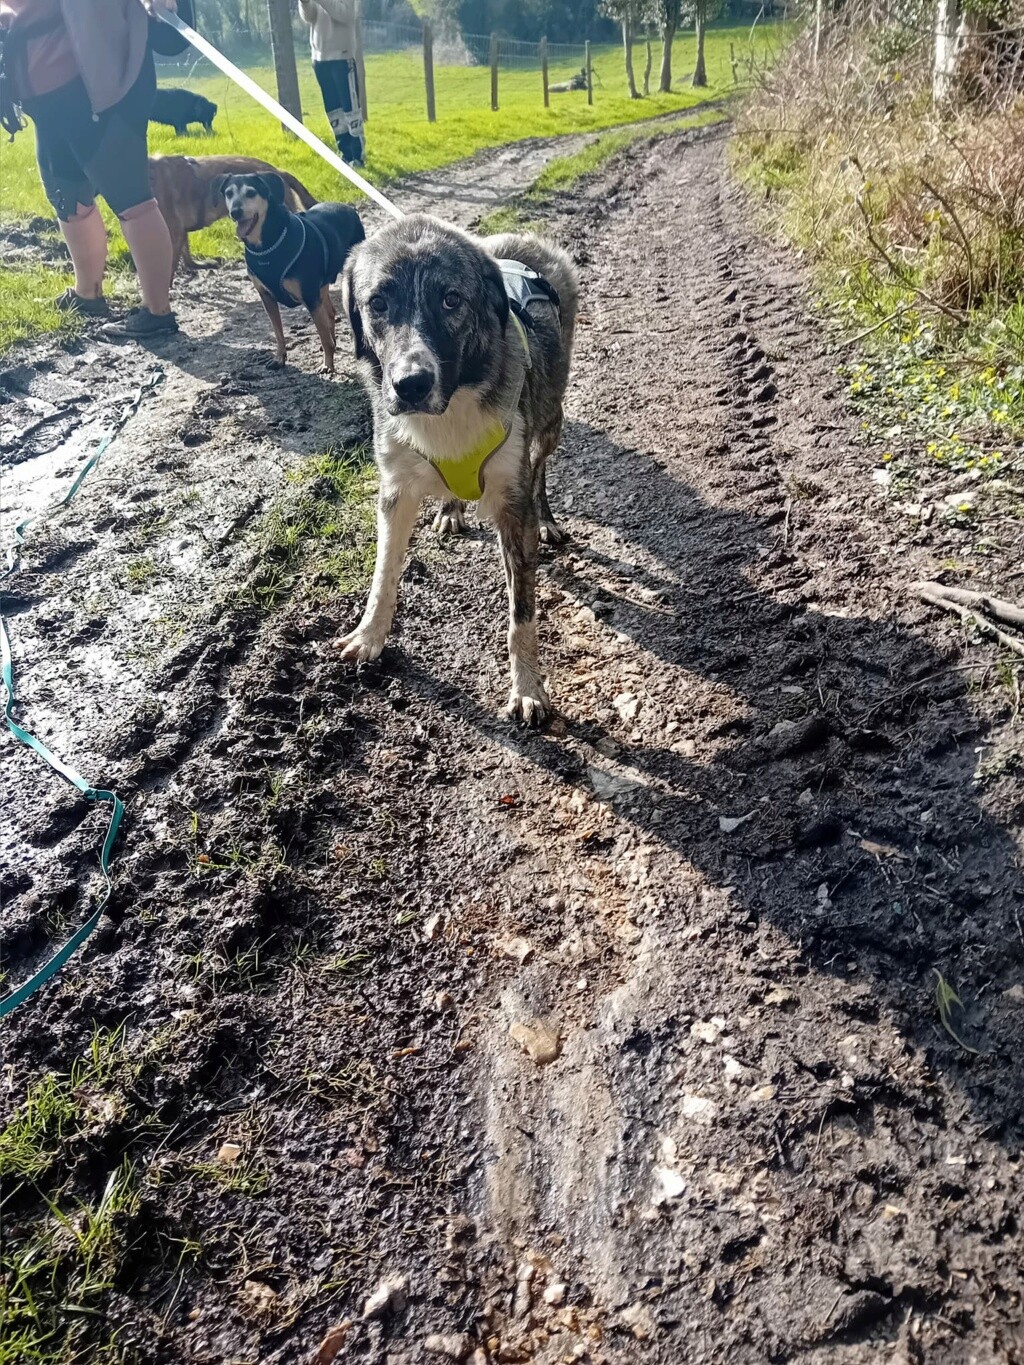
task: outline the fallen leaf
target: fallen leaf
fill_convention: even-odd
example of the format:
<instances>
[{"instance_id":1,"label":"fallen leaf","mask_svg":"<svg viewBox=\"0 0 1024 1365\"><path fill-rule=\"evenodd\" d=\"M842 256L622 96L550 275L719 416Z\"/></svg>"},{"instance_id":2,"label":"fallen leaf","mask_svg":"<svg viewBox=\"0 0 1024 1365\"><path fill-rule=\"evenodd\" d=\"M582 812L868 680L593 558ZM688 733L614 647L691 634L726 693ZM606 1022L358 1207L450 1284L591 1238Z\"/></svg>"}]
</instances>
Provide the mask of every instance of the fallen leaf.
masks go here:
<instances>
[{"instance_id":1,"label":"fallen leaf","mask_svg":"<svg viewBox=\"0 0 1024 1365\"><path fill-rule=\"evenodd\" d=\"M743 816L735 817L719 816L719 826L721 831L725 833L732 833L741 826L753 817L756 812L752 811Z\"/></svg>"},{"instance_id":2,"label":"fallen leaf","mask_svg":"<svg viewBox=\"0 0 1024 1365\"><path fill-rule=\"evenodd\" d=\"M879 843L869 840L863 839L859 841L859 846L865 851L879 858L893 858L905 861L906 856L901 850L889 844Z\"/></svg>"},{"instance_id":3,"label":"fallen leaf","mask_svg":"<svg viewBox=\"0 0 1024 1365\"><path fill-rule=\"evenodd\" d=\"M544 1065L553 1061L559 1056L561 1048L561 1040L557 1031L550 1023L538 1018L527 1021L517 1021L510 1026L509 1033L537 1065Z\"/></svg>"},{"instance_id":4,"label":"fallen leaf","mask_svg":"<svg viewBox=\"0 0 1024 1365\"><path fill-rule=\"evenodd\" d=\"M499 797L499 804L506 807L515 807L521 804L519 797L513 794L506 794Z\"/></svg>"},{"instance_id":5,"label":"fallen leaf","mask_svg":"<svg viewBox=\"0 0 1024 1365\"><path fill-rule=\"evenodd\" d=\"M311 1365L331 1365L344 1345L353 1326L352 1319L347 1319L329 1329L320 1344L317 1354L313 1357Z\"/></svg>"}]
</instances>

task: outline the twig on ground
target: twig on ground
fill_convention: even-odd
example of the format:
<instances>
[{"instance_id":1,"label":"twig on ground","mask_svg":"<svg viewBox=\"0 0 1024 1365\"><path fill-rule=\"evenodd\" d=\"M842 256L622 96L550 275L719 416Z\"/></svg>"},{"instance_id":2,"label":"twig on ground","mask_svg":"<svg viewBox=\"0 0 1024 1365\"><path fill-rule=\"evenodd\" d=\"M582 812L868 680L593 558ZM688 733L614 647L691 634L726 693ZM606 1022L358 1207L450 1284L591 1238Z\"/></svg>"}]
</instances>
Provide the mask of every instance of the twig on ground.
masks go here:
<instances>
[{"instance_id":1,"label":"twig on ground","mask_svg":"<svg viewBox=\"0 0 1024 1365\"><path fill-rule=\"evenodd\" d=\"M975 606L996 620L1019 627L1024 627L1024 609L1008 601L981 592L924 581L917 585L922 592L926 588L949 600L965 606Z\"/></svg>"},{"instance_id":2,"label":"twig on ground","mask_svg":"<svg viewBox=\"0 0 1024 1365\"><path fill-rule=\"evenodd\" d=\"M996 626L976 612L945 595L945 590L939 585L929 583L917 584L915 589L924 601L956 614L1019 655L1024 656L1024 643Z\"/></svg>"}]
</instances>

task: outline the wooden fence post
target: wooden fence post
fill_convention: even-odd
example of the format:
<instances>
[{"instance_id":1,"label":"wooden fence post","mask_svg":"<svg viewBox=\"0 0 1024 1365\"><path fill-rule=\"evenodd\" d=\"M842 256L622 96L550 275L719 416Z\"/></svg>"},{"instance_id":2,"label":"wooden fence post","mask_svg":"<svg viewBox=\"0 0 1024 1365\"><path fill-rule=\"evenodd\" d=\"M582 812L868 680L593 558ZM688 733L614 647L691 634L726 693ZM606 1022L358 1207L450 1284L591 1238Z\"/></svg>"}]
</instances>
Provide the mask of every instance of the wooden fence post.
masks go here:
<instances>
[{"instance_id":1,"label":"wooden fence post","mask_svg":"<svg viewBox=\"0 0 1024 1365\"><path fill-rule=\"evenodd\" d=\"M546 37L542 37L540 41L540 55L542 76L543 92L543 100L545 109L549 107L549 83L548 60L548 41Z\"/></svg>"},{"instance_id":2,"label":"wooden fence post","mask_svg":"<svg viewBox=\"0 0 1024 1365\"><path fill-rule=\"evenodd\" d=\"M498 36L492 32L490 39L490 49L491 91L491 111L498 111Z\"/></svg>"},{"instance_id":3,"label":"wooden fence post","mask_svg":"<svg viewBox=\"0 0 1024 1365\"><path fill-rule=\"evenodd\" d=\"M585 44L585 57L586 79L587 94L588 106L593 104L592 56L591 49L591 44L588 39Z\"/></svg>"},{"instance_id":4,"label":"wooden fence post","mask_svg":"<svg viewBox=\"0 0 1024 1365\"><path fill-rule=\"evenodd\" d=\"M429 20L425 20L423 26L423 52L426 94L427 117L430 123L434 123L436 118L433 58L433 47L432 26Z\"/></svg>"},{"instance_id":5,"label":"wooden fence post","mask_svg":"<svg viewBox=\"0 0 1024 1365\"><path fill-rule=\"evenodd\" d=\"M291 26L291 14L288 0L267 0L268 13L270 24L272 50L275 68L278 99L281 105L298 119L302 120L302 113L293 34Z\"/></svg>"}]
</instances>

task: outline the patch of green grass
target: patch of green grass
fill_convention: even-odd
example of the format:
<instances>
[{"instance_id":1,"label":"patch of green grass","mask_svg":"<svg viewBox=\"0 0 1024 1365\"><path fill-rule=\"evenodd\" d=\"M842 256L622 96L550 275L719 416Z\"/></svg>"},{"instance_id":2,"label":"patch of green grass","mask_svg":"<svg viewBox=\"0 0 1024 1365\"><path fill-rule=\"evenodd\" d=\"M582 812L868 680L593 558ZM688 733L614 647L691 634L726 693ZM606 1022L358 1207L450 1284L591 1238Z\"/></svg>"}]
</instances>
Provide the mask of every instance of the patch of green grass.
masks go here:
<instances>
[{"instance_id":1,"label":"patch of green grass","mask_svg":"<svg viewBox=\"0 0 1024 1365\"><path fill-rule=\"evenodd\" d=\"M132 1164L126 1160L110 1176L100 1198L91 1202L46 1193L46 1184L67 1179L59 1167L62 1156L90 1127L120 1119L126 1111L124 1092L136 1080L141 1063L128 1055L122 1030L97 1030L85 1055L75 1062L68 1076L48 1075L30 1085L24 1102L0 1134L0 1182L7 1202L31 1185L42 1203L42 1216L24 1224L5 1211L5 1232L0 1259L0 1365L85 1365L85 1361L118 1365L123 1359L114 1335L103 1324L103 1304L132 1247L132 1222L139 1205L138 1183Z\"/></svg>"},{"instance_id":2,"label":"patch of green grass","mask_svg":"<svg viewBox=\"0 0 1024 1365\"><path fill-rule=\"evenodd\" d=\"M1019 467L1024 431L1024 304L1004 292L976 293L965 307L954 299L944 312L932 303L955 248L929 223L930 240L914 251L896 249L893 238L906 213L905 187L923 174L932 146L925 121L905 123L903 140L886 146L877 184L848 159L848 141L827 130L760 128L755 106L732 145L732 160L740 179L770 206L770 225L810 257L821 304L857 347L841 367L852 403L861 411L861 432L887 471L886 492L895 501L928 499L929 488L1002 479ZM967 489L963 504L942 506L946 523L969 531L979 516ZM881 256L877 241L894 265Z\"/></svg>"},{"instance_id":3,"label":"patch of green grass","mask_svg":"<svg viewBox=\"0 0 1024 1365\"><path fill-rule=\"evenodd\" d=\"M126 570L126 576L131 589L139 589L153 580L159 574L159 567L152 559L144 557L128 563Z\"/></svg>"},{"instance_id":4,"label":"patch of green grass","mask_svg":"<svg viewBox=\"0 0 1024 1365\"><path fill-rule=\"evenodd\" d=\"M292 589L301 570L310 595L355 591L365 585L372 572L375 547L373 530L376 477L368 447L362 446L347 450L332 450L314 455L288 476L289 488L264 519L256 535L260 550L261 573L246 589L256 603L270 609Z\"/></svg>"},{"instance_id":5,"label":"patch of green grass","mask_svg":"<svg viewBox=\"0 0 1024 1365\"><path fill-rule=\"evenodd\" d=\"M482 236L511 231L529 231L543 227L529 218L530 206L541 204L553 194L570 190L588 176L593 174L612 158L638 141L659 138L683 131L714 125L724 120L724 115L715 111L707 111L697 115L662 121L656 125L644 124L601 134L576 153L551 161L523 195L482 218L477 228Z\"/></svg>"},{"instance_id":6,"label":"patch of green grass","mask_svg":"<svg viewBox=\"0 0 1024 1365\"><path fill-rule=\"evenodd\" d=\"M117 1078L127 1076L132 1067L124 1048L123 1030L97 1030L85 1056L74 1063L69 1076L61 1077L51 1073L30 1085L24 1102L0 1134L0 1182L9 1187L11 1182L34 1181L48 1171L66 1142L102 1110L99 1100Z\"/></svg>"},{"instance_id":7,"label":"patch of green grass","mask_svg":"<svg viewBox=\"0 0 1024 1365\"><path fill-rule=\"evenodd\" d=\"M729 57L731 44L741 60L749 53L761 63L789 34L785 24L760 24L751 40L748 28L710 29L706 39L707 87L695 91L688 81L694 65L695 43L693 33L678 33L673 48L674 91L634 101L627 96L621 49L614 45L594 49L595 103L588 106L585 91L551 96L551 108L543 108L540 69L499 72L499 110L490 109L490 74L487 65L435 67L437 122L427 122L421 53L417 50L367 56L367 177L378 185L411 173L434 170L482 150L527 138L597 130L690 107L698 103L724 97L735 91ZM360 194L223 75L213 74L165 77L213 100L219 107L214 134L177 137L171 129L152 125L148 136L152 155L253 155L290 170L319 198L357 201ZM0 297L0 351L27 337L78 325L62 321L50 301L70 281L43 266L28 270L4 268ZM24 132L3 148L0 225L53 217L40 186L31 134ZM306 125L329 146L334 145L312 70L299 52L300 86ZM241 247L228 223L223 221L191 237L194 255L240 257ZM112 262L124 261L127 251L113 215L100 205L112 234ZM274 94L272 66L248 67L249 76ZM567 79L577 67L569 62L549 69L552 84Z\"/></svg>"},{"instance_id":8,"label":"patch of green grass","mask_svg":"<svg viewBox=\"0 0 1024 1365\"><path fill-rule=\"evenodd\" d=\"M4 266L0 274L0 355L17 343L43 333L57 333L70 339L81 331L83 320L72 314L62 313L54 306L54 300L71 282L71 276L62 271L41 265Z\"/></svg>"}]
</instances>

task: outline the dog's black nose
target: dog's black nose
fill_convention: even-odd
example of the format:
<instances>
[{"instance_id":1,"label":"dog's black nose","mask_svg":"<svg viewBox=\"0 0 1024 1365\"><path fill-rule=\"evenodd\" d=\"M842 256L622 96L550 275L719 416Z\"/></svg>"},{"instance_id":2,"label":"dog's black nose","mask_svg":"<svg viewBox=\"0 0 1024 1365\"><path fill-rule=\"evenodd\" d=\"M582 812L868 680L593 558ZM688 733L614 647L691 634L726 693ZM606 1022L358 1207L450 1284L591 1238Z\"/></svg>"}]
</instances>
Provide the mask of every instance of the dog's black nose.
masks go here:
<instances>
[{"instance_id":1,"label":"dog's black nose","mask_svg":"<svg viewBox=\"0 0 1024 1365\"><path fill-rule=\"evenodd\" d=\"M434 383L434 375L429 369L416 369L410 371L392 382L397 396L404 402L414 404L422 401L430 392Z\"/></svg>"},{"instance_id":2,"label":"dog's black nose","mask_svg":"<svg viewBox=\"0 0 1024 1365\"><path fill-rule=\"evenodd\" d=\"M242 208L236 207L230 210L230 216L234 222L241 220L244 215Z\"/></svg>"}]
</instances>

